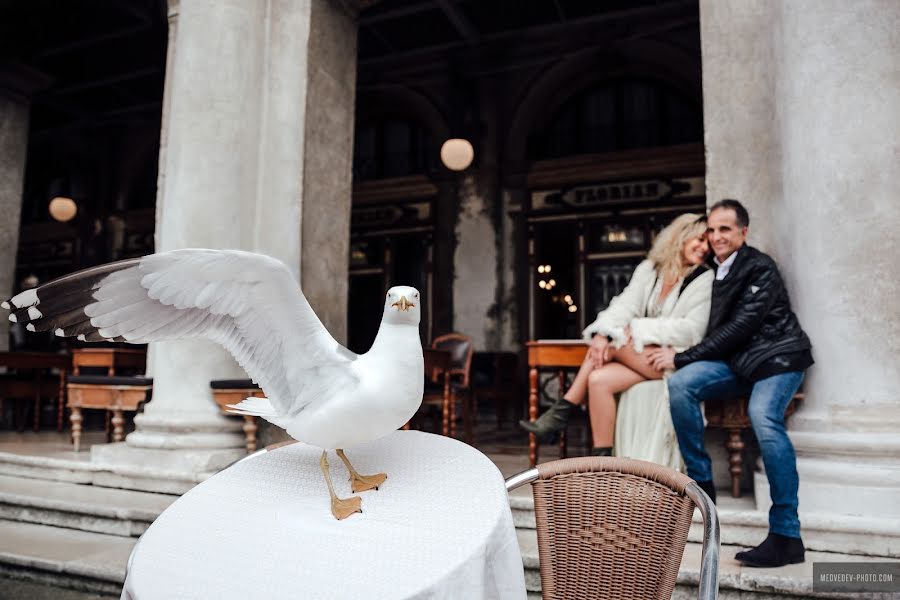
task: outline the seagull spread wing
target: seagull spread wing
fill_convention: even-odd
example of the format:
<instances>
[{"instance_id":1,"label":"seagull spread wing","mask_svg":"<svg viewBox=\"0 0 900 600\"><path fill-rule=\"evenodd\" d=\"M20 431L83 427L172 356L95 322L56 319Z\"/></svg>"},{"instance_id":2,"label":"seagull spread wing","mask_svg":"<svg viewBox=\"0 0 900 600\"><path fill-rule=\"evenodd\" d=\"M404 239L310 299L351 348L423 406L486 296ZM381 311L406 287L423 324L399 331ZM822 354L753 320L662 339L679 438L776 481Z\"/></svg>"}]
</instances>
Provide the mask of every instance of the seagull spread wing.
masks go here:
<instances>
[{"instance_id":1,"label":"seagull spread wing","mask_svg":"<svg viewBox=\"0 0 900 600\"><path fill-rule=\"evenodd\" d=\"M55 331L57 335L88 341L121 341L140 343L195 337L210 339L225 347L263 390L280 416L293 416L310 403L357 384L357 378L348 367L357 356L336 342L319 320L284 263L264 255L232 250L183 249L117 262L71 274L15 296L2 307L11 309L10 321L25 322L30 331Z\"/></svg>"}]
</instances>

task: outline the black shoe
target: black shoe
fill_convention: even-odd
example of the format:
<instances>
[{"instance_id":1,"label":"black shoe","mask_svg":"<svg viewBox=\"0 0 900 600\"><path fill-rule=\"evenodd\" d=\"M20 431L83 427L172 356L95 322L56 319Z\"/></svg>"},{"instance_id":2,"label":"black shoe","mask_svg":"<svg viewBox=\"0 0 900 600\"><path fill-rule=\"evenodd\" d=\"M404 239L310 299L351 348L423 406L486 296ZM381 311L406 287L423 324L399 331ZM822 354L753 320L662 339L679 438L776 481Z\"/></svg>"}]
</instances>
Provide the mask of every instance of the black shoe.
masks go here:
<instances>
[{"instance_id":1,"label":"black shoe","mask_svg":"<svg viewBox=\"0 0 900 600\"><path fill-rule=\"evenodd\" d=\"M737 553L735 558L746 566L762 568L770 568L783 566L789 564L803 563L805 559L805 549L801 539L788 537L770 532L765 541L755 548Z\"/></svg>"},{"instance_id":2,"label":"black shoe","mask_svg":"<svg viewBox=\"0 0 900 600\"><path fill-rule=\"evenodd\" d=\"M710 498L713 504L716 504L716 491L712 480L707 481L695 481L699 486Z\"/></svg>"},{"instance_id":3,"label":"black shoe","mask_svg":"<svg viewBox=\"0 0 900 600\"><path fill-rule=\"evenodd\" d=\"M591 456L598 457L612 457L612 447L594 447L591 451Z\"/></svg>"},{"instance_id":4,"label":"black shoe","mask_svg":"<svg viewBox=\"0 0 900 600\"><path fill-rule=\"evenodd\" d=\"M520 420L519 425L528 432L536 434L541 441L547 441L555 435L566 429L571 411L575 405L564 399L561 399L556 402L534 422Z\"/></svg>"}]
</instances>

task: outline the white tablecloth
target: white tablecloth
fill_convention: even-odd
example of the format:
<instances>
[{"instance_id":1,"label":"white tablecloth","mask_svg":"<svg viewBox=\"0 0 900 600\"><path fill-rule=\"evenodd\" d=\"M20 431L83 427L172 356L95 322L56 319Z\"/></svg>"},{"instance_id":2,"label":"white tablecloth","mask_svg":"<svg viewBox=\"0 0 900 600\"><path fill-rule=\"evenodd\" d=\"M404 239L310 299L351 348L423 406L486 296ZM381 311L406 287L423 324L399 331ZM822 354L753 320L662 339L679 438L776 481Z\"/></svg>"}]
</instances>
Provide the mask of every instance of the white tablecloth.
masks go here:
<instances>
[{"instance_id":1,"label":"white tablecloth","mask_svg":"<svg viewBox=\"0 0 900 600\"><path fill-rule=\"evenodd\" d=\"M525 597L523 566L502 475L488 458L475 449L453 439L415 431L398 431L380 440L347 450L348 457L360 474L387 472L388 478L380 490L361 493L363 513L339 522L331 516L327 489L319 467L320 449L297 443L242 461L200 484L171 505L143 535L135 551L122 596L136 600L202 598L217 600L266 598L341 599L436 598L464 600ZM336 492L341 498L351 495L347 471L332 451L328 456Z\"/></svg>"}]
</instances>

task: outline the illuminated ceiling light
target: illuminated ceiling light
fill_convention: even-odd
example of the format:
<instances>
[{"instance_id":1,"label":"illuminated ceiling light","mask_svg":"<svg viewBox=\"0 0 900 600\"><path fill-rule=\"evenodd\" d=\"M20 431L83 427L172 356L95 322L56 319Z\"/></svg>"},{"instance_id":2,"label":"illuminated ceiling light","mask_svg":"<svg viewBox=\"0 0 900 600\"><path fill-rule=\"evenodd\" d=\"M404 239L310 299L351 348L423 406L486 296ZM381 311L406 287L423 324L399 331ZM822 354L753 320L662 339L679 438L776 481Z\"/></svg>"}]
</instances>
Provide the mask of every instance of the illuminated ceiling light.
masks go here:
<instances>
[{"instance_id":1,"label":"illuminated ceiling light","mask_svg":"<svg viewBox=\"0 0 900 600\"><path fill-rule=\"evenodd\" d=\"M543 280L539 280L538 284L541 289L546 289L547 287L547 282Z\"/></svg>"},{"instance_id":2,"label":"illuminated ceiling light","mask_svg":"<svg viewBox=\"0 0 900 600\"><path fill-rule=\"evenodd\" d=\"M442 146L440 152L442 163L449 169L455 171L460 171L464 170L470 166L474 158L474 150L472 145L468 140L460 138L452 138L445 141Z\"/></svg>"},{"instance_id":3,"label":"illuminated ceiling light","mask_svg":"<svg viewBox=\"0 0 900 600\"><path fill-rule=\"evenodd\" d=\"M552 287L556 286L556 282L555 279L550 279L548 283L548 287Z\"/></svg>"},{"instance_id":4,"label":"illuminated ceiling light","mask_svg":"<svg viewBox=\"0 0 900 600\"><path fill-rule=\"evenodd\" d=\"M547 264L549 265L545 265L545 272L548 273L551 271L551 265Z\"/></svg>"},{"instance_id":5,"label":"illuminated ceiling light","mask_svg":"<svg viewBox=\"0 0 900 600\"><path fill-rule=\"evenodd\" d=\"M567 294L567 295L564 296L564 299L566 303L571 305L573 302L572 296Z\"/></svg>"},{"instance_id":6,"label":"illuminated ceiling light","mask_svg":"<svg viewBox=\"0 0 900 600\"><path fill-rule=\"evenodd\" d=\"M544 273L544 267L543 265L539 265L537 268L538 272L540 273Z\"/></svg>"},{"instance_id":7,"label":"illuminated ceiling light","mask_svg":"<svg viewBox=\"0 0 900 600\"><path fill-rule=\"evenodd\" d=\"M60 222L67 222L73 219L77 213L77 205L73 199L62 196L57 196L52 199L49 204L49 212L52 218Z\"/></svg>"},{"instance_id":8,"label":"illuminated ceiling light","mask_svg":"<svg viewBox=\"0 0 900 600\"><path fill-rule=\"evenodd\" d=\"M39 279L34 273L30 273L21 281L21 285L22 289L29 289L37 287L39 283Z\"/></svg>"},{"instance_id":9,"label":"illuminated ceiling light","mask_svg":"<svg viewBox=\"0 0 900 600\"><path fill-rule=\"evenodd\" d=\"M573 304L568 307L568 311L571 313L573 313L577 311L577 306Z\"/></svg>"}]
</instances>

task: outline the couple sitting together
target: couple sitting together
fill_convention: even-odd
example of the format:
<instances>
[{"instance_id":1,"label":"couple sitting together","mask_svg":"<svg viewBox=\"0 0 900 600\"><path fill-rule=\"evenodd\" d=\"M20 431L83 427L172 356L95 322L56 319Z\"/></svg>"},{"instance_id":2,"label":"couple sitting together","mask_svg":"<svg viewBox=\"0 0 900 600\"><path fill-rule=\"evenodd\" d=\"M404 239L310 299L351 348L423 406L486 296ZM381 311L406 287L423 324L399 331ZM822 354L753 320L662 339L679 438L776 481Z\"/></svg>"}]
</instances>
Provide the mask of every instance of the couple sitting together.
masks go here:
<instances>
[{"instance_id":1,"label":"couple sitting together","mask_svg":"<svg viewBox=\"0 0 900 600\"><path fill-rule=\"evenodd\" d=\"M784 411L803 380L805 369L813 364L810 342L791 309L787 292L774 260L745 243L750 217L740 201L725 199L712 206L708 217L688 214L678 217L658 235L648 256L635 270L628 285L583 333L591 348L565 396L534 422L520 422L525 429L545 439L563 430L574 407L588 401L595 456L625 456L654 462L687 472L715 502L711 460L704 446L705 424L699 403L749 395L749 415L759 446L770 488L769 535L758 547L736 554L736 558L749 566L772 567L805 561L798 514L798 479L795 452L784 425ZM614 395L622 392L618 407ZM707 263L710 247L714 258Z\"/></svg>"}]
</instances>

